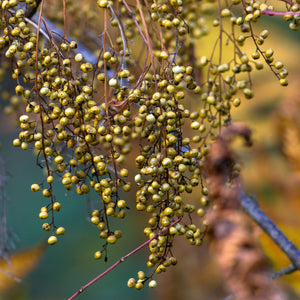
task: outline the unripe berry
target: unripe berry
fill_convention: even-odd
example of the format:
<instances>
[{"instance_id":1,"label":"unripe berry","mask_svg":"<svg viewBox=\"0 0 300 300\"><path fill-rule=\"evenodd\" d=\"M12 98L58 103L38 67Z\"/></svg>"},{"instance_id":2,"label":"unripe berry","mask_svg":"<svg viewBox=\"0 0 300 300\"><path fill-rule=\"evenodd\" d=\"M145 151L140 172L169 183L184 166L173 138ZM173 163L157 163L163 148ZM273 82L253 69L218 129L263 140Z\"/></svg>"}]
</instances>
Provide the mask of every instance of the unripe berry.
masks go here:
<instances>
[{"instance_id":1,"label":"unripe berry","mask_svg":"<svg viewBox=\"0 0 300 300\"><path fill-rule=\"evenodd\" d=\"M281 78L279 81L281 86L287 86L288 84L288 80L287 82L286 78Z\"/></svg>"},{"instance_id":2,"label":"unripe berry","mask_svg":"<svg viewBox=\"0 0 300 300\"><path fill-rule=\"evenodd\" d=\"M141 280L145 279L145 277L146 277L144 272L143 271L139 271L137 274L138 278Z\"/></svg>"},{"instance_id":3,"label":"unripe berry","mask_svg":"<svg viewBox=\"0 0 300 300\"><path fill-rule=\"evenodd\" d=\"M59 202L55 202L54 204L53 202L53 209L58 212L58 210L59 212L61 208L61 204Z\"/></svg>"},{"instance_id":4,"label":"unripe berry","mask_svg":"<svg viewBox=\"0 0 300 300\"><path fill-rule=\"evenodd\" d=\"M65 232L65 228L63 227L58 227L56 230L56 234L59 235L63 235Z\"/></svg>"},{"instance_id":5,"label":"unripe berry","mask_svg":"<svg viewBox=\"0 0 300 300\"><path fill-rule=\"evenodd\" d=\"M141 290L143 287L144 286L142 282L138 281L135 285L135 287L137 290Z\"/></svg>"},{"instance_id":6,"label":"unripe berry","mask_svg":"<svg viewBox=\"0 0 300 300\"><path fill-rule=\"evenodd\" d=\"M274 53L273 49L271 48L269 48L269 49L265 51L265 56L268 58L272 57Z\"/></svg>"},{"instance_id":7,"label":"unripe berry","mask_svg":"<svg viewBox=\"0 0 300 300\"><path fill-rule=\"evenodd\" d=\"M42 211L39 213L39 218L42 219L47 219L49 215L48 216L48 212Z\"/></svg>"},{"instance_id":8,"label":"unripe berry","mask_svg":"<svg viewBox=\"0 0 300 300\"><path fill-rule=\"evenodd\" d=\"M101 259L102 255L101 251L96 251L94 254L94 258L97 259Z\"/></svg>"},{"instance_id":9,"label":"unripe berry","mask_svg":"<svg viewBox=\"0 0 300 300\"><path fill-rule=\"evenodd\" d=\"M44 223L42 226L43 230L48 231L52 230L51 229L51 225L48 223Z\"/></svg>"},{"instance_id":10,"label":"unripe berry","mask_svg":"<svg viewBox=\"0 0 300 300\"><path fill-rule=\"evenodd\" d=\"M116 236L112 235L107 237L107 242L110 244L114 244L118 241L117 240Z\"/></svg>"},{"instance_id":11,"label":"unripe berry","mask_svg":"<svg viewBox=\"0 0 300 300\"><path fill-rule=\"evenodd\" d=\"M40 186L37 184L32 184L31 186L31 190L32 192L36 192L40 190Z\"/></svg>"},{"instance_id":12,"label":"unripe berry","mask_svg":"<svg viewBox=\"0 0 300 300\"><path fill-rule=\"evenodd\" d=\"M126 201L124 200L120 200L117 202L117 206L120 208L125 208L126 206Z\"/></svg>"},{"instance_id":13,"label":"unripe berry","mask_svg":"<svg viewBox=\"0 0 300 300\"><path fill-rule=\"evenodd\" d=\"M56 243L57 241L57 237L55 236L50 236L48 239L48 244L52 245Z\"/></svg>"},{"instance_id":14,"label":"unripe berry","mask_svg":"<svg viewBox=\"0 0 300 300\"><path fill-rule=\"evenodd\" d=\"M135 287L136 281L134 278L130 278L127 283L127 285L130 289L131 288Z\"/></svg>"},{"instance_id":15,"label":"unripe berry","mask_svg":"<svg viewBox=\"0 0 300 300\"><path fill-rule=\"evenodd\" d=\"M223 9L221 12L221 16L224 17L230 17L231 15L231 11L227 8Z\"/></svg>"}]
</instances>

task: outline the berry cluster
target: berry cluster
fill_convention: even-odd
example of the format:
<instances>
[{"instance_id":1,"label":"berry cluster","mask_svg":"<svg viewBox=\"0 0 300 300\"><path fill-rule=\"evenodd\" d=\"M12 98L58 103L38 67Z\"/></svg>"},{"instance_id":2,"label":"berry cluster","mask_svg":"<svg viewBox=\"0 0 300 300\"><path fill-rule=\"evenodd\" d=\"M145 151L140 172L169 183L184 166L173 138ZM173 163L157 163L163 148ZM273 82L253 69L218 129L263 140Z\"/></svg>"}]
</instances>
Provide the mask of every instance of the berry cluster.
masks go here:
<instances>
[{"instance_id":1,"label":"berry cluster","mask_svg":"<svg viewBox=\"0 0 300 300\"><path fill-rule=\"evenodd\" d=\"M265 62L278 78L281 85L286 86L288 73L281 62L274 62L274 50L261 48L269 33L268 29L256 34L253 27L263 13L274 12L267 4L256 1L234 1L229 5L214 1L174 0L152 2L136 0L136 6L131 6L124 0L115 1L97 0L97 13L102 17L98 19L92 10L88 15L87 25L91 23L91 35L100 37L94 44L86 38L86 45L93 48L93 53L68 37L67 32L56 33L51 22L43 19L45 1L4 0L1 4L1 25L0 48L9 64L1 64L10 70L15 82L15 95L11 97L11 105L6 111L22 110L19 120L20 132L12 144L23 149L33 148L37 155L37 162L45 171L45 179L31 185L32 192L41 192L47 203L40 211L39 218L43 220L51 219L42 225L43 230L50 232L48 244L55 244L58 236L65 234L65 229L55 223L55 214L63 208L63 203L56 200L54 189L56 182L61 182L67 191L74 189L78 195L91 195L95 199L90 221L98 228L100 237L104 240L103 248L94 253L95 259L100 259L109 244L115 244L122 236L122 232L111 227L111 218L124 218L129 207L135 206L138 211L147 214L148 218L144 233L150 239L147 266L154 269L152 275L147 277L141 270L138 274L138 280L131 278L127 285L140 290L148 279L150 287L156 287L156 282L152 278L153 273L161 273L178 262L171 252L175 236L183 236L192 245L201 246L206 230L205 220L197 221L197 216L203 218L210 201L204 167L204 161L209 152L210 142L215 139L221 128L228 125L231 120L231 109L240 105L243 98L250 99L254 96L250 74L254 68L261 70ZM220 30L210 57L196 55L197 40L208 33L208 16L215 11L217 16L211 24ZM62 15L56 16L56 21L66 22L66 17L75 22L71 14L82 18L78 4L68 1ZM299 24L299 4L292 3L285 18L289 20L291 29L297 29ZM27 17L27 10L33 8L41 4L41 13L36 23ZM241 50L247 40L252 40L256 49L252 55ZM136 195L135 201L124 200L121 192L130 192L134 183ZM189 195L197 189L201 191L200 202L189 202ZM126 166L128 154L135 156L135 171ZM233 46L232 57L226 60L222 55L223 48ZM81 39L85 34L77 28L72 28L70 34ZM173 221L181 219L178 223L172 226ZM97 31L102 26L102 33Z\"/></svg>"}]
</instances>

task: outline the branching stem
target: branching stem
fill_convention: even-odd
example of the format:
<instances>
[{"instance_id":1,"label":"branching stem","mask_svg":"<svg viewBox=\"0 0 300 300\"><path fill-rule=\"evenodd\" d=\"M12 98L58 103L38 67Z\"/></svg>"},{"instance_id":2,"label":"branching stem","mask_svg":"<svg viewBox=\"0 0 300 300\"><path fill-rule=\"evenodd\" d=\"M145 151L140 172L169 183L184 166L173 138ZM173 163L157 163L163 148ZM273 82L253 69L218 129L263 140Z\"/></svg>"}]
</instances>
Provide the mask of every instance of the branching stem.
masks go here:
<instances>
[{"instance_id":1,"label":"branching stem","mask_svg":"<svg viewBox=\"0 0 300 300\"><path fill-rule=\"evenodd\" d=\"M274 11L268 10L264 10L260 12L262 13L260 14L270 15L270 16L274 15L278 15L282 16L287 15L300 15L300 11L295 12L291 11Z\"/></svg>"},{"instance_id":2,"label":"branching stem","mask_svg":"<svg viewBox=\"0 0 300 300\"><path fill-rule=\"evenodd\" d=\"M281 276L290 274L298 270L297 267L296 267L292 264L291 264L286 267L276 272L271 275L271 278L274 279L281 277Z\"/></svg>"},{"instance_id":3,"label":"branching stem","mask_svg":"<svg viewBox=\"0 0 300 300\"><path fill-rule=\"evenodd\" d=\"M243 194L240 198L240 202L243 209L250 218L257 223L288 257L296 269L300 270L300 251L273 222L260 208L255 200L250 198Z\"/></svg>"},{"instance_id":4,"label":"branching stem","mask_svg":"<svg viewBox=\"0 0 300 300\"><path fill-rule=\"evenodd\" d=\"M96 277L88 283L82 287L67 300L72 300L80 294L90 286L103 277L108 273L114 269L120 264L126 260L126 259L140 250L147 245L153 240L155 239L161 234L167 230L172 226L173 226L178 223L182 220L182 217L175 221L170 224L170 225L159 232L153 237L142 244L129 253L122 257L116 262L102 273Z\"/></svg>"}]
</instances>

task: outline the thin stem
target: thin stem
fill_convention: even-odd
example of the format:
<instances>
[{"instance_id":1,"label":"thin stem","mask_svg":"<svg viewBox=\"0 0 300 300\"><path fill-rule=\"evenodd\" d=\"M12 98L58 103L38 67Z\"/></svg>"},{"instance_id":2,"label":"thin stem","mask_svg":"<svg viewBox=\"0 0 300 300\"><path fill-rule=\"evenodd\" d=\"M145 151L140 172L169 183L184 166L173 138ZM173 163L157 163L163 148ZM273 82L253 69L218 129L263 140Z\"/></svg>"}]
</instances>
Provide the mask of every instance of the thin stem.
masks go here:
<instances>
[{"instance_id":1,"label":"thin stem","mask_svg":"<svg viewBox=\"0 0 300 300\"><path fill-rule=\"evenodd\" d=\"M55 40L58 40L57 36L62 39L63 39L64 35L64 31L60 30L56 25L49 20L43 17L41 18L45 21L40 23L39 30L37 31L41 32L51 43L51 38L52 40L52 44L55 45ZM80 53L84 56L85 60L93 64L97 62L97 57L88 49L80 43L78 43L78 47L75 49L71 49L74 54ZM38 24L39 15L35 14L31 19L30 24L37 28L38 28L37 24ZM69 36L67 37L68 41L72 41L73 39ZM55 33L55 38L52 34L52 32ZM27 22L30 19L26 19ZM49 34L46 33L48 30Z\"/></svg>"},{"instance_id":2,"label":"thin stem","mask_svg":"<svg viewBox=\"0 0 300 300\"><path fill-rule=\"evenodd\" d=\"M67 21L66 6L66 0L63 0L63 6L64 22L64 37L67 41L68 38L67 33Z\"/></svg>"},{"instance_id":3,"label":"thin stem","mask_svg":"<svg viewBox=\"0 0 300 300\"><path fill-rule=\"evenodd\" d=\"M36 92L37 97L39 106L40 108L42 107L40 93L39 94L38 81L38 77L39 73L38 66L38 56L40 32L41 25L44 0L42 0L37 24L38 24L37 29L36 51L35 56L36 54L35 69L36 67L35 74L35 82L34 89ZM45 150L46 146L45 145L45 137L46 136L42 135L42 150L44 158L48 176L52 175L50 167L48 163L48 159ZM51 195L51 223L53 227L52 231L54 236L54 227L55 229L54 222L53 203L55 202L53 193L52 184L53 183L49 183L49 188ZM45 132L45 125L43 120L42 109L40 109L39 117L41 122L42 132Z\"/></svg>"},{"instance_id":4,"label":"thin stem","mask_svg":"<svg viewBox=\"0 0 300 300\"><path fill-rule=\"evenodd\" d=\"M140 34L140 35L144 41L147 46L147 41L137 21L134 15L134 13L130 8L125 0L122 0L122 2L128 11L131 15L131 17L132 17L137 29L138 29L138 30Z\"/></svg>"},{"instance_id":5,"label":"thin stem","mask_svg":"<svg viewBox=\"0 0 300 300\"><path fill-rule=\"evenodd\" d=\"M292 5L296 4L292 1L286 0L279 0L286 3L292 6Z\"/></svg>"},{"instance_id":6,"label":"thin stem","mask_svg":"<svg viewBox=\"0 0 300 300\"><path fill-rule=\"evenodd\" d=\"M262 51L257 43L256 38L255 40L255 35L253 30L251 22L249 22L249 26L251 39L252 39L256 48L261 55L265 61L266 63L277 78L280 79L279 74L275 72L270 63L268 63L266 56L265 56L263 51ZM244 0L242 0L242 3L245 10L246 10L246 4ZM264 11L260 12L263 13L264 13Z\"/></svg>"},{"instance_id":7,"label":"thin stem","mask_svg":"<svg viewBox=\"0 0 300 300\"><path fill-rule=\"evenodd\" d=\"M147 43L150 55L150 59L153 71L155 83L156 89L157 91L157 82L155 66L154 61L154 56L152 48L151 41L148 30L147 25L142 9L141 4L139 0L136 1L142 22L144 29L147 41Z\"/></svg>"},{"instance_id":8,"label":"thin stem","mask_svg":"<svg viewBox=\"0 0 300 300\"><path fill-rule=\"evenodd\" d=\"M223 31L223 24L221 12L221 4L220 0L218 0L218 5L219 23L219 29L220 27L219 36L219 67L222 63L222 57ZM219 101L221 104L222 100L222 91L223 93L221 81L222 76L219 72L218 76L219 84ZM219 130L219 134L221 134L221 114L219 114L219 124L220 122Z\"/></svg>"},{"instance_id":9,"label":"thin stem","mask_svg":"<svg viewBox=\"0 0 300 300\"><path fill-rule=\"evenodd\" d=\"M127 45L127 40L124 31L123 26L117 15L114 10L110 3L108 6L110 9L114 17L117 22L120 32L122 40L124 55L122 58L121 69L121 70L126 69L126 66L125 57L127 53L127 51L129 55L129 50L127 48L126 43Z\"/></svg>"},{"instance_id":10,"label":"thin stem","mask_svg":"<svg viewBox=\"0 0 300 300\"><path fill-rule=\"evenodd\" d=\"M6 200L7 200L5 192L6 176L4 167L4 163L1 157L0 160L0 201L1 205L0 210L0 258L5 258L7 254L8 248L8 230L7 226L6 209Z\"/></svg>"},{"instance_id":11,"label":"thin stem","mask_svg":"<svg viewBox=\"0 0 300 300\"><path fill-rule=\"evenodd\" d=\"M30 19L25 17L26 18L24 18L26 22L30 24L37 29L38 29L38 25L35 22ZM46 32L41 28L39 28L40 33L50 42L51 42L51 40Z\"/></svg>"},{"instance_id":12,"label":"thin stem","mask_svg":"<svg viewBox=\"0 0 300 300\"><path fill-rule=\"evenodd\" d=\"M178 223L182 220L182 217L172 223L167 227L162 230L153 237L142 244L136 248L135 249L119 259L119 260L107 269L102 273L96 277L88 283L82 287L67 300L71 300L78 296L80 294L90 286L100 279L108 273L114 269L120 264L126 260L126 259L140 250L147 245L153 240L155 239L161 234L167 230L172 226L173 226Z\"/></svg>"},{"instance_id":13,"label":"thin stem","mask_svg":"<svg viewBox=\"0 0 300 300\"><path fill-rule=\"evenodd\" d=\"M300 15L300 11L295 12L289 11L274 11L268 10L264 10L260 12L262 13L261 14L269 15L273 16L271 15L283 15L281 16L288 15Z\"/></svg>"}]
</instances>

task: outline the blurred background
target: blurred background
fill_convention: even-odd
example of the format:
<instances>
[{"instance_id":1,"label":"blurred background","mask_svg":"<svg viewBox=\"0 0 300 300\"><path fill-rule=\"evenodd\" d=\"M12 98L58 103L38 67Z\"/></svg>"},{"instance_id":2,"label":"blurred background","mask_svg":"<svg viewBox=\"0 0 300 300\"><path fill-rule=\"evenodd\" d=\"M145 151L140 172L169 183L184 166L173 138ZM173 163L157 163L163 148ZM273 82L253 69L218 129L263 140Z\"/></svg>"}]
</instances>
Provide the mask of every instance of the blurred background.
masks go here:
<instances>
[{"instance_id":1,"label":"blurred background","mask_svg":"<svg viewBox=\"0 0 300 300\"><path fill-rule=\"evenodd\" d=\"M12 139L19 134L12 120L5 116L1 110L0 125L0 138L1 146L0 155L3 159L7 174L6 193L8 197L7 206L7 222L14 235L12 239L15 246L12 257L23 269L22 282L14 284L1 273L5 263L0 260L0 300L56 300L68 298L83 285L105 270L119 258L132 250L145 240L142 230L145 220L136 216L134 209L129 210L128 216L119 222L123 232L123 238L118 241L118 246L109 248L107 264L102 260L96 261L92 254L102 246L97 229L90 225L86 200L71 191L66 195L64 188L55 187L56 198L61 200L64 208L57 215L57 223L66 228L66 233L55 246L45 247L47 235L41 228L42 222L38 217L42 198L30 191L30 185L34 182L41 182L42 172L33 162L35 158L31 150L23 151L12 146ZM270 29L270 35L263 48L273 47L275 59L283 62L289 71L289 87L282 88L275 77L267 68L263 71L253 73L253 82L255 98L251 100L242 100L241 106L235 110L232 116L234 121L242 121L253 130L254 145L249 150L239 143L234 145L242 166L242 176L246 191L256 195L257 199L264 210L295 243L300 247L300 120L300 63L299 59L300 47L299 32L294 33L288 30L288 24L279 17L266 18L268 25L261 29ZM140 292L126 287L127 280L141 270L147 271L144 258L147 253L147 248L132 256L117 268L86 290L78 299L152 299L155 295L156 299L220 300L229 295L224 289L221 276L210 253L207 241L202 247L196 248L179 239L174 248L174 256L178 258L178 265L168 270L166 274L157 275L158 287L154 291L145 286ZM288 260L266 236L261 235L261 243L276 270L288 265ZM285 276L279 280L291 300L300 298L300 273ZM214 39L210 35L199 43L199 56L209 53ZM196 195L191 195L195 201L199 201ZM33 271L28 273L26 266Z\"/></svg>"}]
</instances>

